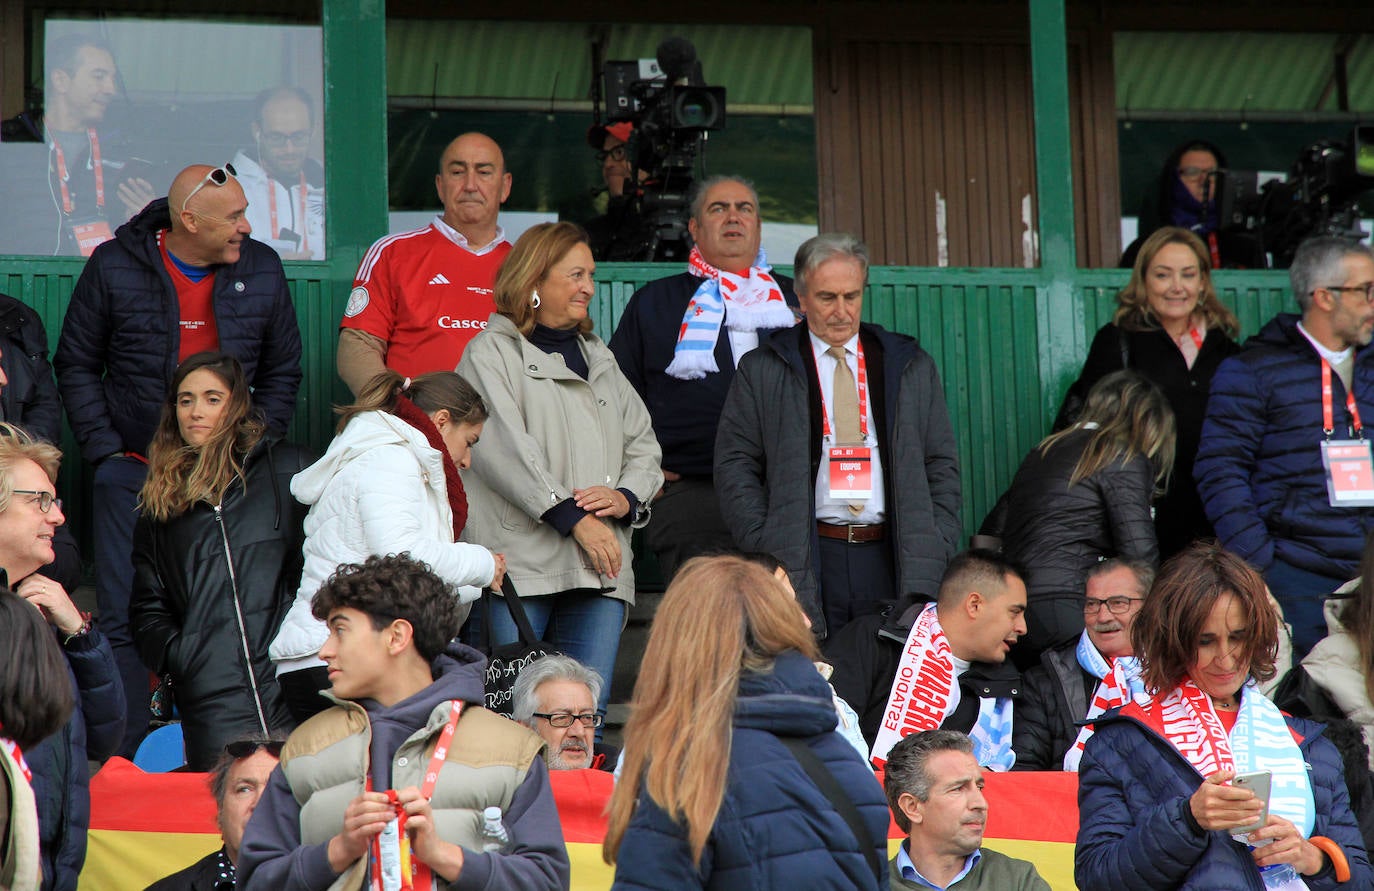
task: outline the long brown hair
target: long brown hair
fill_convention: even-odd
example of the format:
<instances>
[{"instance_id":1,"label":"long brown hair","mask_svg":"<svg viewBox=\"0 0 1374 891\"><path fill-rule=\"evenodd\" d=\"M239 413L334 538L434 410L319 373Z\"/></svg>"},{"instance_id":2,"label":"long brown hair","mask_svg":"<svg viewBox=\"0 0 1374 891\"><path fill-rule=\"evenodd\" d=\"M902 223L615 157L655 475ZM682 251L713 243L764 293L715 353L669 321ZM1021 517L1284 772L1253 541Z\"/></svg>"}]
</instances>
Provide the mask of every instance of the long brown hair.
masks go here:
<instances>
[{"instance_id":1,"label":"long brown hair","mask_svg":"<svg viewBox=\"0 0 1374 891\"><path fill-rule=\"evenodd\" d=\"M1340 621L1356 644L1359 655L1359 667L1364 677L1367 697L1374 703L1374 533L1366 541L1361 561L1361 577L1355 596L1341 608Z\"/></svg>"},{"instance_id":2,"label":"long brown hair","mask_svg":"<svg viewBox=\"0 0 1374 891\"><path fill-rule=\"evenodd\" d=\"M335 406L334 410L340 417L335 434L342 432L351 419L360 414L373 411L394 412L399 398L403 395L428 416L442 409L449 411L451 423L476 425L485 422L488 416L488 411L480 395L463 377L452 371L435 371L408 378L391 369L385 369L369 380L359 391L355 402L346 406Z\"/></svg>"},{"instance_id":3,"label":"long brown hair","mask_svg":"<svg viewBox=\"0 0 1374 891\"><path fill-rule=\"evenodd\" d=\"M685 823L694 863L698 865L724 797L730 753L732 723L741 671L766 671L778 654L794 649L814 660L818 653L801 607L776 578L757 565L735 556L697 557L684 564L668 588L652 625L625 730L624 769L609 803L609 819L603 847L604 861L614 863L643 785L650 797L672 818Z\"/></svg>"},{"instance_id":4,"label":"long brown hair","mask_svg":"<svg viewBox=\"0 0 1374 891\"><path fill-rule=\"evenodd\" d=\"M1250 632L1237 659L1247 666L1250 675L1262 682L1274 677L1278 637L1278 617L1269 600L1264 581L1244 560L1212 541L1196 543L1164 564L1131 627L1133 650L1141 661L1143 681L1148 688L1162 694L1171 691L1188 678L1189 668L1196 659L1198 644L1211 609L1223 595L1232 595L1240 606Z\"/></svg>"},{"instance_id":5,"label":"long brown hair","mask_svg":"<svg viewBox=\"0 0 1374 891\"><path fill-rule=\"evenodd\" d=\"M1070 487L1116 461L1125 462L1139 454L1151 461L1155 469L1155 482L1162 487L1172 471L1175 452L1175 420L1173 412L1160 389L1134 370L1121 370L1103 377L1090 390L1079 418L1074 425L1044 439L1038 447L1042 455L1066 437L1083 429L1093 429L1094 433L1075 466L1069 481Z\"/></svg>"},{"instance_id":6,"label":"long brown hair","mask_svg":"<svg viewBox=\"0 0 1374 891\"><path fill-rule=\"evenodd\" d=\"M218 504L235 479L242 479L244 458L265 433L265 426L253 409L246 377L238 360L223 352L203 352L192 355L179 365L174 374L150 448L148 475L139 497L139 507L156 521L164 522L183 513L199 502ZM177 417L178 392L187 377L197 370L206 370L216 376L228 391L228 399L220 423L201 447L191 446L183 439Z\"/></svg>"},{"instance_id":7,"label":"long brown hair","mask_svg":"<svg viewBox=\"0 0 1374 891\"><path fill-rule=\"evenodd\" d=\"M1236 337L1239 331L1239 323L1234 313L1219 300L1211 276L1210 251L1197 235L1186 229L1174 226L1166 226L1155 231L1146 239L1139 251L1128 284L1117 294L1118 305L1113 322L1121 329L1139 331L1160 327L1148 303L1148 291L1145 280L1151 263L1162 248L1170 244L1182 244L1192 251L1198 263L1200 281L1196 311L1202 316L1207 327L1219 329L1232 338Z\"/></svg>"},{"instance_id":8,"label":"long brown hair","mask_svg":"<svg viewBox=\"0 0 1374 891\"><path fill-rule=\"evenodd\" d=\"M572 222L538 223L521 235L499 269L494 288L494 301L498 312L508 318L522 334L528 336L535 325L535 310L532 299L533 294L546 279L552 267L559 263L578 244L588 244L587 232ZM592 330L593 324L590 315L578 324L578 333L585 334Z\"/></svg>"}]
</instances>

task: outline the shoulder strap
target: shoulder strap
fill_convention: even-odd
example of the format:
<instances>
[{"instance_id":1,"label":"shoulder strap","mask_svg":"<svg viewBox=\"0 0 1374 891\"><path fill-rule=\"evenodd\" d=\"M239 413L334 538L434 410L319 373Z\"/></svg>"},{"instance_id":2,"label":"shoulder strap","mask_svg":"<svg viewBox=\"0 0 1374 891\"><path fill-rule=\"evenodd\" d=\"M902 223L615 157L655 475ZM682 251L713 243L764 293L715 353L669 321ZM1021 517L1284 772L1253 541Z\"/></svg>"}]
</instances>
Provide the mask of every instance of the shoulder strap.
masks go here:
<instances>
[{"instance_id":1,"label":"shoulder strap","mask_svg":"<svg viewBox=\"0 0 1374 891\"><path fill-rule=\"evenodd\" d=\"M490 611L493 597L500 596L517 627L520 643L531 647L540 643L531 625L511 579L507 576L503 581L501 595L497 595L491 588L484 588L482 596L482 637L481 644L486 655L491 655L492 651Z\"/></svg>"},{"instance_id":2,"label":"shoulder strap","mask_svg":"<svg viewBox=\"0 0 1374 891\"><path fill-rule=\"evenodd\" d=\"M880 877L884 874L883 864L876 851L876 844L853 802L832 774L804 741L794 737L775 737L787 747L803 769L823 794L827 797L854 834L875 874Z\"/></svg>"}]
</instances>

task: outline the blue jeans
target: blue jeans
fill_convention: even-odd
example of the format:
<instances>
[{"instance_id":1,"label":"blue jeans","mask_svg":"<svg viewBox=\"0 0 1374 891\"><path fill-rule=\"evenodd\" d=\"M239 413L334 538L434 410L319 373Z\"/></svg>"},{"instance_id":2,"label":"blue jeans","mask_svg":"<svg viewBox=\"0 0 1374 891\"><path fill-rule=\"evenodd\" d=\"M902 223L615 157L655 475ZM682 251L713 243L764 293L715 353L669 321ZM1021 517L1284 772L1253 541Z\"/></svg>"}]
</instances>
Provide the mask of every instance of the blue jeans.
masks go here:
<instances>
[{"instance_id":1,"label":"blue jeans","mask_svg":"<svg viewBox=\"0 0 1374 891\"><path fill-rule=\"evenodd\" d=\"M1328 631L1323 613L1325 600L1348 579L1337 579L1317 574L1275 559L1263 576L1270 590L1283 609L1285 621L1292 627L1293 664L1297 664L1317 642L1326 636ZM1281 674L1288 666L1279 666Z\"/></svg>"},{"instance_id":2,"label":"blue jeans","mask_svg":"<svg viewBox=\"0 0 1374 891\"><path fill-rule=\"evenodd\" d=\"M553 645L560 651L596 671L604 680L597 705L598 711L604 715L609 701L610 687L627 610L625 602L590 591L581 590L520 599L535 635ZM518 629L500 598L495 598L491 608L493 645L502 645L519 641ZM474 608L472 615L476 619L481 611Z\"/></svg>"}]
</instances>

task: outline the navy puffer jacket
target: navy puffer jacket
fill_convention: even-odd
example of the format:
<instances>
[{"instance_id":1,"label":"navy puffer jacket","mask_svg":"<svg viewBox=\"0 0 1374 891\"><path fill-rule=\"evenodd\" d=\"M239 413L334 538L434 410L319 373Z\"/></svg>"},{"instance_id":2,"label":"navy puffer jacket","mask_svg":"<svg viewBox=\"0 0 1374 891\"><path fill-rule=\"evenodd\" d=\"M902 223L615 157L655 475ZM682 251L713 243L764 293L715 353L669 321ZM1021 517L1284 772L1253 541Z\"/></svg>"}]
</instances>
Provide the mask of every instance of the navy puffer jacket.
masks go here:
<instances>
[{"instance_id":1,"label":"navy puffer jacket","mask_svg":"<svg viewBox=\"0 0 1374 891\"><path fill-rule=\"evenodd\" d=\"M117 452L146 453L179 358L181 314L174 285L161 258L157 234L171 226L166 198L155 200L116 232L115 239L99 246L88 261L72 293L53 363L68 419L86 460L93 464ZM280 260L273 250L250 238L243 241L238 262L215 267L212 303L220 349L239 360L253 392L253 402L273 429L284 433L292 416L302 375L300 331Z\"/></svg>"},{"instance_id":2,"label":"navy puffer jacket","mask_svg":"<svg viewBox=\"0 0 1374 891\"><path fill-rule=\"evenodd\" d=\"M833 731L838 721L829 688L812 663L796 651L779 655L772 672L743 675L736 708L725 796L698 868L693 865L685 825L670 818L643 789L620 848L613 889L806 889L812 891L886 888L886 839L889 817L883 791L870 769L847 742ZM799 736L824 763L855 804L876 846L883 873L875 874L851 830L779 738Z\"/></svg>"},{"instance_id":3,"label":"navy puffer jacket","mask_svg":"<svg viewBox=\"0 0 1374 891\"><path fill-rule=\"evenodd\" d=\"M75 891L85 857L90 808L88 760L102 761L111 756L123 737L125 717L124 694L110 646L99 630L94 628L62 647L70 672L76 706L69 721L57 732L23 754L33 774L32 782L39 821L45 891Z\"/></svg>"},{"instance_id":4,"label":"navy puffer jacket","mask_svg":"<svg viewBox=\"0 0 1374 891\"><path fill-rule=\"evenodd\" d=\"M1207 514L1222 544L1264 572L1275 559L1316 574L1342 579L1356 575L1365 537L1374 526L1374 508L1333 508L1329 504L1320 446L1323 436L1322 378L1320 357L1297 326L1300 316L1280 313L1246 343L1245 350L1221 364L1213 381L1193 474ZM1374 348L1367 346L1357 351L1353 379L1357 406L1365 424L1374 424ZM1348 438L1350 421L1345 390L1338 375L1332 374L1334 439Z\"/></svg>"},{"instance_id":5,"label":"navy puffer jacket","mask_svg":"<svg viewBox=\"0 0 1374 891\"><path fill-rule=\"evenodd\" d=\"M1115 710L1094 721L1096 732L1088 741L1079 770L1079 829L1075 851L1075 880L1081 891L1214 891L1218 889L1263 891L1264 884L1247 847L1232 840L1228 831L1203 831L1190 814L1189 799L1204 780L1171 744L1138 721ZM1302 877L1310 891L1371 888L1374 878L1349 802L1340 755L1330 742L1321 737L1322 725L1285 715L1309 770L1316 815L1313 834L1330 837L1344 848L1352 873L1350 883L1338 884L1329 862L1318 875Z\"/></svg>"}]
</instances>

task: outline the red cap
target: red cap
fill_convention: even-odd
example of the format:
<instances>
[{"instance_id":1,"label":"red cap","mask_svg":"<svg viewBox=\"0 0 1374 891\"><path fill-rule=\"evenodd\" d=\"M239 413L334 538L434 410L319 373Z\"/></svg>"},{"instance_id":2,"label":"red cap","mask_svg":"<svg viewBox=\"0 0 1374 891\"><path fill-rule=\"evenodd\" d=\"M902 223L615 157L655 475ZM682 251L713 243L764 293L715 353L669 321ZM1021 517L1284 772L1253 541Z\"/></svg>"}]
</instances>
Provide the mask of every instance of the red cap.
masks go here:
<instances>
[{"instance_id":1,"label":"red cap","mask_svg":"<svg viewBox=\"0 0 1374 891\"><path fill-rule=\"evenodd\" d=\"M630 139L634 129L633 123L628 121L622 121L603 125L594 123L587 131L587 141L589 146L597 150L603 150L606 136L609 135L623 143L627 143Z\"/></svg>"}]
</instances>

